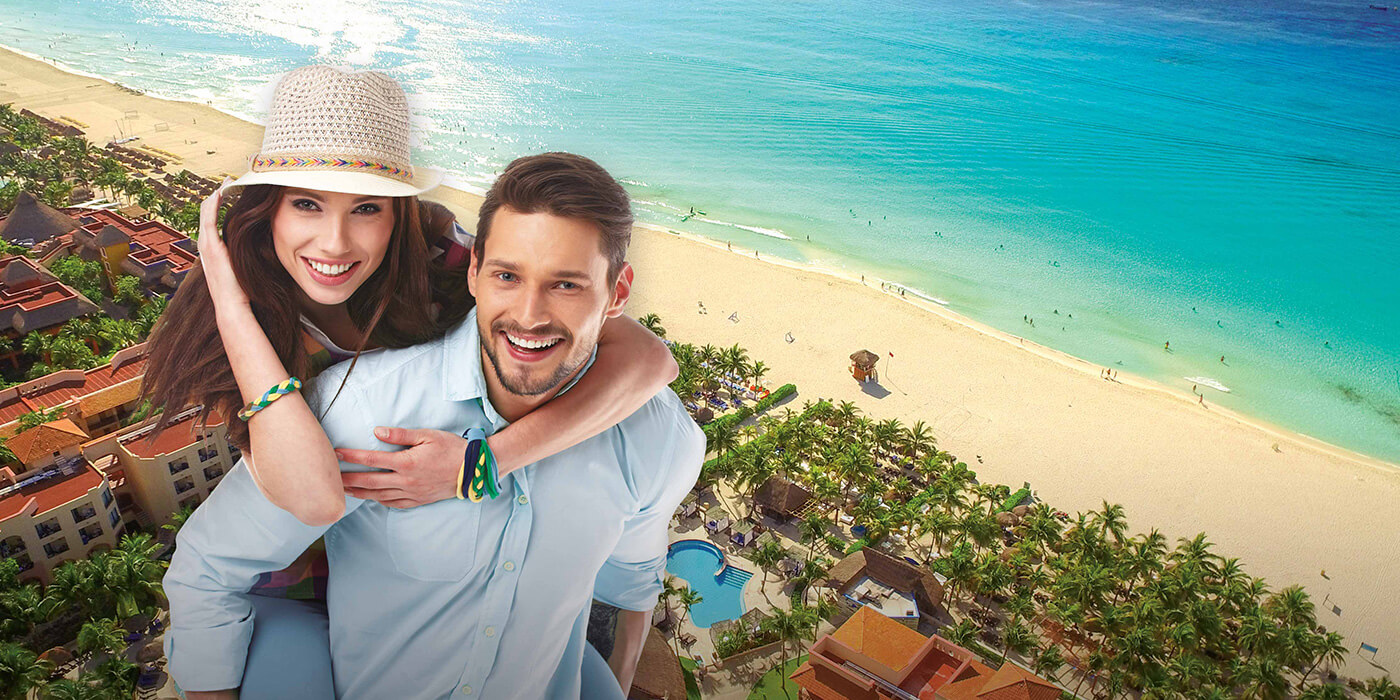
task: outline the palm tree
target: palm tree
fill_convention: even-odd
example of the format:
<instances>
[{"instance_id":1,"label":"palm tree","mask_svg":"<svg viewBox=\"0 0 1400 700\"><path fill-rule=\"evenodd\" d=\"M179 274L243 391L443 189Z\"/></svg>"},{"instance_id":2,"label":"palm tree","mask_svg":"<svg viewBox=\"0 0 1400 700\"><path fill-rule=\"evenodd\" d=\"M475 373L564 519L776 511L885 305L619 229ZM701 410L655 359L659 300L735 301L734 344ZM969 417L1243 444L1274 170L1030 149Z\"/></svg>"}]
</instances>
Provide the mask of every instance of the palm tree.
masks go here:
<instances>
[{"instance_id":1,"label":"palm tree","mask_svg":"<svg viewBox=\"0 0 1400 700\"><path fill-rule=\"evenodd\" d=\"M1127 526L1125 512L1123 506L1119 504L1110 504L1105 500L1102 505L1102 511L1097 513L1091 513L1093 519L1099 526L1099 533L1102 538L1111 533L1115 541L1120 544L1124 541Z\"/></svg>"},{"instance_id":2,"label":"palm tree","mask_svg":"<svg viewBox=\"0 0 1400 700\"><path fill-rule=\"evenodd\" d=\"M49 682L41 692L40 697L44 700L98 700L104 697L102 690L83 681L64 678Z\"/></svg>"},{"instance_id":3,"label":"palm tree","mask_svg":"<svg viewBox=\"0 0 1400 700\"><path fill-rule=\"evenodd\" d=\"M1304 687L1307 677L1311 675L1317 666L1325 662L1332 666L1340 666L1344 664L1346 655L1349 651L1342 635L1336 632L1328 632L1317 636L1315 644L1311 650L1315 660L1301 678L1298 686L1300 690Z\"/></svg>"},{"instance_id":4,"label":"palm tree","mask_svg":"<svg viewBox=\"0 0 1400 700\"><path fill-rule=\"evenodd\" d=\"M666 332L661 323L659 315L652 313L648 313L637 319L639 323L660 338L666 338Z\"/></svg>"},{"instance_id":5,"label":"palm tree","mask_svg":"<svg viewBox=\"0 0 1400 700\"><path fill-rule=\"evenodd\" d=\"M703 596L687 586L679 591L677 598L681 606L682 612L681 618L676 627L677 634L676 638L677 644L676 650L679 657L680 653L680 648L679 644L680 632L685 621L694 606L703 602Z\"/></svg>"},{"instance_id":6,"label":"palm tree","mask_svg":"<svg viewBox=\"0 0 1400 700\"><path fill-rule=\"evenodd\" d=\"M762 589L765 599L769 598L766 588L771 570L779 565L786 556L786 551L775 541L769 540L753 554L751 558L753 562L764 570L763 588Z\"/></svg>"},{"instance_id":7,"label":"palm tree","mask_svg":"<svg viewBox=\"0 0 1400 700\"><path fill-rule=\"evenodd\" d=\"M763 377L767 375L771 368L761 361L755 361L749 368L749 376L751 380L751 386L757 387Z\"/></svg>"},{"instance_id":8,"label":"palm tree","mask_svg":"<svg viewBox=\"0 0 1400 700\"><path fill-rule=\"evenodd\" d=\"M1334 683L1323 683L1309 687L1298 696L1299 700L1346 700L1351 696L1342 685Z\"/></svg>"},{"instance_id":9,"label":"palm tree","mask_svg":"<svg viewBox=\"0 0 1400 700\"><path fill-rule=\"evenodd\" d=\"M105 584L115 597L117 612L124 619L146 612L153 612L163 596L161 581L164 575L165 564L155 558L160 547L148 533L125 534L117 549L111 552L105 573Z\"/></svg>"},{"instance_id":10,"label":"palm tree","mask_svg":"<svg viewBox=\"0 0 1400 700\"><path fill-rule=\"evenodd\" d=\"M949 641L959 646L966 647L970 646L975 641L978 634L978 627L971 619L965 619L954 625L945 627L941 630L940 635Z\"/></svg>"},{"instance_id":11,"label":"palm tree","mask_svg":"<svg viewBox=\"0 0 1400 700\"><path fill-rule=\"evenodd\" d=\"M1400 700L1400 687L1391 681L1388 676L1383 676L1369 679L1364 686L1367 696L1375 700Z\"/></svg>"},{"instance_id":12,"label":"palm tree","mask_svg":"<svg viewBox=\"0 0 1400 700\"><path fill-rule=\"evenodd\" d=\"M98 654L117 654L126 647L123 632L115 619L105 618L98 620L91 620L83 624L76 639L76 649L80 658L89 659Z\"/></svg>"},{"instance_id":13,"label":"palm tree","mask_svg":"<svg viewBox=\"0 0 1400 700\"><path fill-rule=\"evenodd\" d=\"M1056 681L1058 672L1065 662L1063 655L1057 646L1051 645L1042 649L1035 655L1033 663L1033 672Z\"/></svg>"},{"instance_id":14,"label":"palm tree","mask_svg":"<svg viewBox=\"0 0 1400 700\"><path fill-rule=\"evenodd\" d=\"M170 531L176 535L194 512L195 507L186 505L179 508L176 512L172 514L167 522L161 525L162 529ZM667 576L668 585L673 577Z\"/></svg>"},{"instance_id":15,"label":"palm tree","mask_svg":"<svg viewBox=\"0 0 1400 700\"><path fill-rule=\"evenodd\" d=\"M781 685L786 696L791 697L786 685L787 678L786 667L789 644L799 645L803 638L814 636L817 620L816 615L804 607L798 606L790 610L777 609L761 623L765 629L777 637L780 644L781 661L779 666L781 678Z\"/></svg>"},{"instance_id":16,"label":"palm tree","mask_svg":"<svg viewBox=\"0 0 1400 700\"><path fill-rule=\"evenodd\" d=\"M811 560L815 553L815 546L817 542L822 540L827 532L827 524L823 516L817 513L812 513L803 519L798 526L801 542L810 543L807 561Z\"/></svg>"},{"instance_id":17,"label":"palm tree","mask_svg":"<svg viewBox=\"0 0 1400 700\"><path fill-rule=\"evenodd\" d=\"M45 662L41 662L34 652L17 643L7 642L0 642L0 700L25 700L32 689L42 688L48 679L50 670Z\"/></svg>"}]
</instances>

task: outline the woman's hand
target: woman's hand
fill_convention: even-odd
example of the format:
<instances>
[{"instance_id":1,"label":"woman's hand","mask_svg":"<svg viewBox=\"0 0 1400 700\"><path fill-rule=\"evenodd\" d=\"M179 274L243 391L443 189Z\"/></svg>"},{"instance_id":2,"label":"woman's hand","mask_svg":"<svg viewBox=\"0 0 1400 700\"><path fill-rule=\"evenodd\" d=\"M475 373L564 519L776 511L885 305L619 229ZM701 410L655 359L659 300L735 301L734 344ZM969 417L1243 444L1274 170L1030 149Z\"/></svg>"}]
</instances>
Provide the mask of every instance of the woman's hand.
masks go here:
<instances>
[{"instance_id":1,"label":"woman's hand","mask_svg":"<svg viewBox=\"0 0 1400 700\"><path fill-rule=\"evenodd\" d=\"M200 212L198 249L205 279L217 311L222 306L238 304L245 306L249 305L249 298L239 283L233 269L227 247L222 239L217 220L223 193L231 181L227 180L201 203Z\"/></svg>"},{"instance_id":2,"label":"woman's hand","mask_svg":"<svg viewBox=\"0 0 1400 700\"><path fill-rule=\"evenodd\" d=\"M405 450L394 452L367 450L337 449L335 454L343 462L390 470L386 472L341 472L346 493L357 498L376 501L390 508L410 508L456 497L456 481L466 454L467 440L456 434L435 430L379 427L375 429L375 437L385 443L408 446Z\"/></svg>"}]
</instances>

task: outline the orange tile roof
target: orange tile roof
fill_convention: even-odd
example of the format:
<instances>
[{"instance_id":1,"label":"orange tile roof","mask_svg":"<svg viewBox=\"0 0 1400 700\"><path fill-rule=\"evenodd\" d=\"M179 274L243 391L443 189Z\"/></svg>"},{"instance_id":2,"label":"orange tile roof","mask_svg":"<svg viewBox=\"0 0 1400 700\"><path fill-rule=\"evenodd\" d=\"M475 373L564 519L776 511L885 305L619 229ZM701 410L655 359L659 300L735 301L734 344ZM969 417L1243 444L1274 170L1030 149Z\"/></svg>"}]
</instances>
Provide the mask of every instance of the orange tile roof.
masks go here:
<instances>
[{"instance_id":1,"label":"orange tile roof","mask_svg":"<svg viewBox=\"0 0 1400 700\"><path fill-rule=\"evenodd\" d=\"M162 223L153 220L134 222L116 212L108 210L74 209L69 211L69 216L80 217L81 228L88 234L99 237L109 226L126 235L130 240L129 257L142 266L148 266L162 261L168 263L172 272L179 272L191 269L198 260L197 254L181 246L192 246L189 237Z\"/></svg>"},{"instance_id":2,"label":"orange tile roof","mask_svg":"<svg viewBox=\"0 0 1400 700\"><path fill-rule=\"evenodd\" d=\"M89 491L102 483L103 477L89 464L84 463L82 470L75 475L55 481L52 480L28 487L0 498L0 521L13 517L24 511L31 501L37 503L33 515L38 516L83 496Z\"/></svg>"},{"instance_id":3,"label":"orange tile roof","mask_svg":"<svg viewBox=\"0 0 1400 700\"><path fill-rule=\"evenodd\" d=\"M986 682L976 696L980 700L1057 700L1062 692L1057 686L1012 663L1004 663Z\"/></svg>"},{"instance_id":4,"label":"orange tile roof","mask_svg":"<svg viewBox=\"0 0 1400 700\"><path fill-rule=\"evenodd\" d=\"M991 668L977 660L973 660L970 665L957 680L941 687L936 693L936 697L945 700L971 700L975 698L993 672Z\"/></svg>"},{"instance_id":5,"label":"orange tile roof","mask_svg":"<svg viewBox=\"0 0 1400 700\"><path fill-rule=\"evenodd\" d=\"M814 665L809 661L801 665L790 678L816 700L885 700L889 697L881 694L869 685L859 685L828 668Z\"/></svg>"},{"instance_id":6,"label":"orange tile roof","mask_svg":"<svg viewBox=\"0 0 1400 700\"><path fill-rule=\"evenodd\" d=\"M6 444L19 460L27 465L70 446L79 445L88 440L88 435L68 418L62 418L27 430L9 439Z\"/></svg>"},{"instance_id":7,"label":"orange tile roof","mask_svg":"<svg viewBox=\"0 0 1400 700\"><path fill-rule=\"evenodd\" d=\"M928 642L928 638L909 628L881 614L868 606L861 606L851 618L832 634L833 638L850 648L867 656L897 672L908 666L918 652Z\"/></svg>"},{"instance_id":8,"label":"orange tile roof","mask_svg":"<svg viewBox=\"0 0 1400 700\"><path fill-rule=\"evenodd\" d=\"M83 416L94 416L111 409L135 401L139 398L142 386L142 375L109 387L98 390L79 399L78 404Z\"/></svg>"},{"instance_id":9,"label":"orange tile roof","mask_svg":"<svg viewBox=\"0 0 1400 700\"><path fill-rule=\"evenodd\" d=\"M173 422L151 440L149 432L141 432L120 440L122 447L135 456L144 460L171 453L190 446L200 439L205 432L203 429L197 430L197 413ZM217 414L211 414L207 428L211 428L222 424L222 420Z\"/></svg>"},{"instance_id":10,"label":"orange tile roof","mask_svg":"<svg viewBox=\"0 0 1400 700\"><path fill-rule=\"evenodd\" d=\"M70 401L79 400L100 390L143 375L147 358L141 345L121 351L138 355L114 368L111 363L85 371L81 380L52 385L38 391L13 397L0 402L0 425L8 424L24 414L41 408L46 409L62 405Z\"/></svg>"}]
</instances>

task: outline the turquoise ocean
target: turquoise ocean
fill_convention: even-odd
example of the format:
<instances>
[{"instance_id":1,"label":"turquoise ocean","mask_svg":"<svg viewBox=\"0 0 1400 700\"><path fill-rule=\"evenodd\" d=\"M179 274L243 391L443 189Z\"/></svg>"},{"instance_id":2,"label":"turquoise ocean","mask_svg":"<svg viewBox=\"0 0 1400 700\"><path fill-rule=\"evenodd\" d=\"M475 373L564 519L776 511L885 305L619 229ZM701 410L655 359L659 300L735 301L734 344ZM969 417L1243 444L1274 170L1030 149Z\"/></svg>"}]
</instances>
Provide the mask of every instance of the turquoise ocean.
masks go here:
<instances>
[{"instance_id":1,"label":"turquoise ocean","mask_svg":"<svg viewBox=\"0 0 1400 700\"><path fill-rule=\"evenodd\" d=\"M1018 0L886 2L747 0L741 2L354 0L0 0L0 43L158 96L197 101L255 119L273 75L313 61L387 70L417 92L426 157L468 187L483 188L512 157L542 150L570 150L593 156L627 182L644 220L800 262L895 281L974 319L1089 360L1184 389L1199 385L1209 401L1363 453L1400 462L1400 9L1376 10L1368 0Z\"/></svg>"}]
</instances>

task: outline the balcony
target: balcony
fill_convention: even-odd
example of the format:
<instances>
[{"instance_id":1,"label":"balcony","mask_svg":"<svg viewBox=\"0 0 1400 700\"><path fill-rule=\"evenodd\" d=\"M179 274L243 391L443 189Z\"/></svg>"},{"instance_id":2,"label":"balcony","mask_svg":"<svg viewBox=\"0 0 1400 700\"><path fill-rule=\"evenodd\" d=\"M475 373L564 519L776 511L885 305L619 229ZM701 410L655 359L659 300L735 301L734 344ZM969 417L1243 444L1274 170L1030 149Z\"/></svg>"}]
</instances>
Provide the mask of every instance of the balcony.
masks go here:
<instances>
[{"instance_id":1,"label":"balcony","mask_svg":"<svg viewBox=\"0 0 1400 700\"><path fill-rule=\"evenodd\" d=\"M87 520L96 516L97 510L89 505L71 509L72 514L75 524L79 524Z\"/></svg>"},{"instance_id":2,"label":"balcony","mask_svg":"<svg viewBox=\"0 0 1400 700\"><path fill-rule=\"evenodd\" d=\"M79 530L80 537L84 545L88 544L90 541L101 537L104 533L100 523L94 523Z\"/></svg>"},{"instance_id":3,"label":"balcony","mask_svg":"<svg viewBox=\"0 0 1400 700\"><path fill-rule=\"evenodd\" d=\"M198 452L199 459L201 463L217 459L219 456L217 449L211 448L201 448Z\"/></svg>"},{"instance_id":4,"label":"balcony","mask_svg":"<svg viewBox=\"0 0 1400 700\"><path fill-rule=\"evenodd\" d=\"M34 565L32 560L26 553L17 557L16 560L19 565L19 571L22 572L32 569Z\"/></svg>"},{"instance_id":5,"label":"balcony","mask_svg":"<svg viewBox=\"0 0 1400 700\"><path fill-rule=\"evenodd\" d=\"M224 469L220 466L212 466L204 469L203 471L205 479L211 482L220 477L224 474Z\"/></svg>"},{"instance_id":6,"label":"balcony","mask_svg":"<svg viewBox=\"0 0 1400 700\"><path fill-rule=\"evenodd\" d=\"M65 538L54 541L51 543L45 544L44 548L46 555L50 558L57 556L69 550L69 546Z\"/></svg>"},{"instance_id":7,"label":"balcony","mask_svg":"<svg viewBox=\"0 0 1400 700\"><path fill-rule=\"evenodd\" d=\"M184 493L194 488L194 484L191 478L187 476L181 479L175 483L175 491L177 495Z\"/></svg>"},{"instance_id":8,"label":"balcony","mask_svg":"<svg viewBox=\"0 0 1400 700\"><path fill-rule=\"evenodd\" d=\"M170 462L168 465L170 475L175 475L181 473L189 468L189 464L187 460L181 460L174 462Z\"/></svg>"},{"instance_id":9,"label":"balcony","mask_svg":"<svg viewBox=\"0 0 1400 700\"><path fill-rule=\"evenodd\" d=\"M56 518L40 524L36 526L36 531L40 539L43 539L58 533L62 530Z\"/></svg>"},{"instance_id":10,"label":"balcony","mask_svg":"<svg viewBox=\"0 0 1400 700\"><path fill-rule=\"evenodd\" d=\"M0 557L7 558L15 557L27 551L27 547L19 536L12 536L12 537L0 543Z\"/></svg>"}]
</instances>

